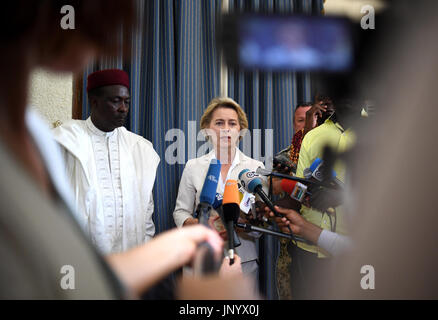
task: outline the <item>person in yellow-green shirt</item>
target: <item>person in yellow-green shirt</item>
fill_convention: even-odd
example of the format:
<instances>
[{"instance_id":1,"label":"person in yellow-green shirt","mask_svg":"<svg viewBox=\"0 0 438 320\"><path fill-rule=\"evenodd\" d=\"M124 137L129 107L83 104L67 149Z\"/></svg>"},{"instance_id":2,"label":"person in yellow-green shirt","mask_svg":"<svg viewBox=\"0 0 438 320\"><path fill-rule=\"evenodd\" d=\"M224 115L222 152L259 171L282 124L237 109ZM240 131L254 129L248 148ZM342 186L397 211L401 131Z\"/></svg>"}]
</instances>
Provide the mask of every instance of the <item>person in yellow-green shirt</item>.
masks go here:
<instances>
[{"instance_id":1,"label":"person in yellow-green shirt","mask_svg":"<svg viewBox=\"0 0 438 320\"><path fill-rule=\"evenodd\" d=\"M316 158L323 159L323 151L326 146L329 146L338 153L346 151L354 145L355 139L355 135L351 128L354 120L359 118L361 109L358 103L348 100L340 100L335 102L336 110L334 114L321 125L307 133L302 142L296 175L298 177L304 178L304 169L309 168ZM329 253L317 245L313 245L306 243L298 242L296 246L289 246L288 249L292 259L291 270L291 286L293 299L309 299L318 298L319 285L327 275L331 266L329 264ZM334 213L324 213L302 205L300 213L305 220L322 229L330 231L341 235L346 235L347 231L345 225L344 213L341 206L335 208ZM334 165L337 179L344 182L346 173L345 166L338 160Z\"/></svg>"}]
</instances>

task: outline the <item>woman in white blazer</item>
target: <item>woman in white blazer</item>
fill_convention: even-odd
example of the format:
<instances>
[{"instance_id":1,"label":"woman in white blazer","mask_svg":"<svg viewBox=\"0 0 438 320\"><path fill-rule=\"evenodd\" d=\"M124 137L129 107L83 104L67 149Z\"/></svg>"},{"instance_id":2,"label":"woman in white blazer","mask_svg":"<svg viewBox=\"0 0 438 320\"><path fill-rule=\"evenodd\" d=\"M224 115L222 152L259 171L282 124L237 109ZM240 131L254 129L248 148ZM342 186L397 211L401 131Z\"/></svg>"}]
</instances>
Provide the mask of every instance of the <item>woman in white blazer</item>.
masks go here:
<instances>
[{"instance_id":1,"label":"woman in white blazer","mask_svg":"<svg viewBox=\"0 0 438 320\"><path fill-rule=\"evenodd\" d=\"M263 167L263 163L248 157L241 152L237 147L240 137L241 130L249 128L247 118L241 107L232 98L214 98L210 103L202 116L200 125L208 140L212 143L214 150L204 156L188 161L183 172L179 187L179 191L173 216L177 227L199 223L192 215L200 200L200 195L211 159L216 158L222 163L217 193L223 194L226 180L231 179L237 180L240 172L244 169L255 170L259 167ZM258 256L255 242L257 235L238 232L241 244L236 250L241 259L243 272L252 276L256 282L258 278ZM220 232L222 236L226 231Z\"/></svg>"}]
</instances>

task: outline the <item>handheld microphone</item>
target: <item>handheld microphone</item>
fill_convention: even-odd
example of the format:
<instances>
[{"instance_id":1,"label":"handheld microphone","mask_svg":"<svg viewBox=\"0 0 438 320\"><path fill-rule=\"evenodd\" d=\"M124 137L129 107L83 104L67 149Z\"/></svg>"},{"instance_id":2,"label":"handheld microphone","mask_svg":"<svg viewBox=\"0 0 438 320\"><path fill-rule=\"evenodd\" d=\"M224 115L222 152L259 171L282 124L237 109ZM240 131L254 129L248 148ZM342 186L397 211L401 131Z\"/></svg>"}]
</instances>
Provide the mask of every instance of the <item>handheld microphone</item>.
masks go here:
<instances>
[{"instance_id":1,"label":"handheld microphone","mask_svg":"<svg viewBox=\"0 0 438 320\"><path fill-rule=\"evenodd\" d=\"M310 185L320 185L320 182L312 181L307 179L299 178L295 176L292 176L275 172L260 167L256 169L256 173L262 176L271 176L290 180L299 182L303 184Z\"/></svg>"},{"instance_id":2,"label":"handheld microphone","mask_svg":"<svg viewBox=\"0 0 438 320\"><path fill-rule=\"evenodd\" d=\"M224 224L225 226L225 220L224 220L222 203L223 199L223 195L219 193L216 193L216 196L214 202L212 206L218 213L220 217ZM239 238L235 230L233 230L233 234L234 246L235 248L241 245L240 239Z\"/></svg>"},{"instance_id":3,"label":"handheld microphone","mask_svg":"<svg viewBox=\"0 0 438 320\"><path fill-rule=\"evenodd\" d=\"M290 195L291 198L300 202L304 202L303 201L307 193L307 186L299 182L285 179L282 179L281 183L281 187L283 191Z\"/></svg>"},{"instance_id":4,"label":"handheld microphone","mask_svg":"<svg viewBox=\"0 0 438 320\"><path fill-rule=\"evenodd\" d=\"M225 187L223 199L223 215L226 229L228 234L229 246L229 251L230 265L234 264L234 242L232 237L234 232L234 226L237 222L240 214L240 198L237 184L237 180L227 180Z\"/></svg>"},{"instance_id":5,"label":"handheld microphone","mask_svg":"<svg viewBox=\"0 0 438 320\"><path fill-rule=\"evenodd\" d=\"M305 178L300 178L284 174L278 173L259 167L256 171L257 174L264 176L271 176L294 181L299 182L305 185L309 188L318 187L323 187L337 190L342 188L342 183L338 179L334 178L336 175L335 171L332 171L332 175L333 179L328 181L321 181L314 177L313 174L320 178L322 175L318 170L315 174L310 168L304 168L303 174ZM315 170L319 166L314 166Z\"/></svg>"},{"instance_id":6,"label":"handheld microphone","mask_svg":"<svg viewBox=\"0 0 438 320\"><path fill-rule=\"evenodd\" d=\"M216 195L216 191L218 183L220 173L221 165L220 161L216 159L212 159L210 163L200 196L200 202L197 207L195 213L199 218L200 223L208 227L208 221L212 207L215 201Z\"/></svg>"},{"instance_id":7,"label":"handheld microphone","mask_svg":"<svg viewBox=\"0 0 438 320\"><path fill-rule=\"evenodd\" d=\"M258 174L248 169L244 169L239 173L239 177L240 183L245 190L251 193L255 193L260 196L260 197L274 214L278 217L282 216L275 210L274 205L266 194L263 190L262 186L262 182Z\"/></svg>"},{"instance_id":8,"label":"handheld microphone","mask_svg":"<svg viewBox=\"0 0 438 320\"><path fill-rule=\"evenodd\" d=\"M221 165L220 161L212 158L204 183L200 197L200 202L196 209L196 213L199 218L200 223L208 227L208 222L212 208L212 206L215 200L217 186L220 173ZM194 259L194 273L209 274L217 272L219 265L215 258L214 251L212 247L205 241L198 245L197 252Z\"/></svg>"},{"instance_id":9,"label":"handheld microphone","mask_svg":"<svg viewBox=\"0 0 438 320\"><path fill-rule=\"evenodd\" d=\"M336 212L334 208L343 203L343 193L338 191L344 190L343 184L340 180L336 178L336 172L324 163L320 158L316 158L310 166L311 167L305 169L304 174L307 175L310 181L318 181L321 183L319 186L310 188L308 194L310 195L309 199L309 205L319 211L330 213Z\"/></svg>"},{"instance_id":10,"label":"handheld microphone","mask_svg":"<svg viewBox=\"0 0 438 320\"><path fill-rule=\"evenodd\" d=\"M308 174L310 170L311 174L311 178L312 177L321 182L327 179L324 175L323 162L320 158L316 158L311 165L306 173ZM333 169L331 172L331 177L328 177L329 180L332 180L336 178L336 173Z\"/></svg>"}]
</instances>

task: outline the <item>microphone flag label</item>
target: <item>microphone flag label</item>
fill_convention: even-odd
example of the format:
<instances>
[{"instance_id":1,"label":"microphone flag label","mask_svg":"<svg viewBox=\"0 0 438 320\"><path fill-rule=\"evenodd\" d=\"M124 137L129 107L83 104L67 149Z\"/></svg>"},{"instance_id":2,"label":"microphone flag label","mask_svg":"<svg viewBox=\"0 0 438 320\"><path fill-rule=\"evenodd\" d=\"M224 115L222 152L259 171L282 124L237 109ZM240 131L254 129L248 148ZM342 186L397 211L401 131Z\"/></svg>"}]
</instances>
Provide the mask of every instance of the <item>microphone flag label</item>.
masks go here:
<instances>
[{"instance_id":1,"label":"microphone flag label","mask_svg":"<svg viewBox=\"0 0 438 320\"><path fill-rule=\"evenodd\" d=\"M255 196L247 192L244 192L244 194L242 200L240 204L240 208L245 214L249 214L248 213L251 208L251 205L254 200L255 202Z\"/></svg>"}]
</instances>

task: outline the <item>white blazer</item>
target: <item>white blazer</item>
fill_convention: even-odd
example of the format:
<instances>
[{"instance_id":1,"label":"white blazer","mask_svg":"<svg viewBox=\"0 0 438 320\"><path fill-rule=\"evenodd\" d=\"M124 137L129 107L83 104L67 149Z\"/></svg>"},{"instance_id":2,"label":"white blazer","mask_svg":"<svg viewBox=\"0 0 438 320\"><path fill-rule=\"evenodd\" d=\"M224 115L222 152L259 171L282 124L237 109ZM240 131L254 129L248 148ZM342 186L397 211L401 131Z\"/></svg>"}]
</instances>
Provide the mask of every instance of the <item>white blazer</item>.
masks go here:
<instances>
[{"instance_id":1,"label":"white blazer","mask_svg":"<svg viewBox=\"0 0 438 320\"><path fill-rule=\"evenodd\" d=\"M186 219L193 217L193 213L200 200L200 195L211 160L216 157L214 149L208 154L198 158L187 161L181 179L175 209L173 213L174 220L177 227L181 227ZM235 160L237 163L229 175L230 179L237 180L239 174L242 170L247 169L254 171L259 167L264 167L263 163L246 156L243 152L236 148ZM236 253L240 256L242 263L254 260L258 258L255 242L255 238L247 234L240 234L239 237L241 242L240 246L236 248ZM218 186L217 192L222 194Z\"/></svg>"}]
</instances>

